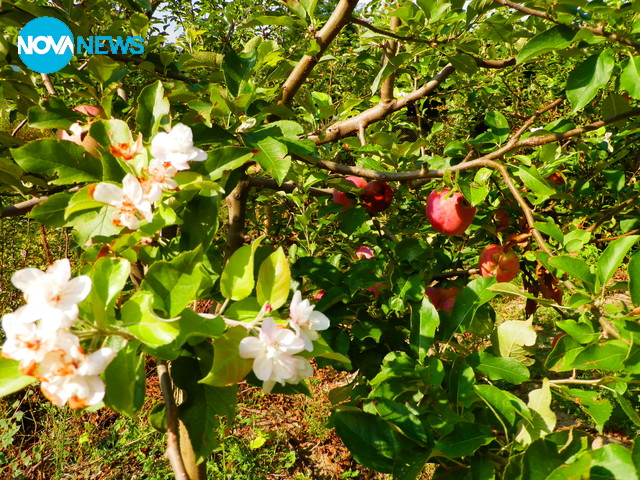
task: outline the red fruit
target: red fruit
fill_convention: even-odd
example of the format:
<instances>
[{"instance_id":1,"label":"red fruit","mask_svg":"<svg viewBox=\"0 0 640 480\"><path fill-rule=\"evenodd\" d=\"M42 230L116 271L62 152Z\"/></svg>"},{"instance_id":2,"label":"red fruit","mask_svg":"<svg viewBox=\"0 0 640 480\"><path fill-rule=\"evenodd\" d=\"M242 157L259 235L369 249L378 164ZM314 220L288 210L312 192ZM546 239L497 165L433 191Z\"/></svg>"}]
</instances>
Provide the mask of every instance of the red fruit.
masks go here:
<instances>
[{"instance_id":1,"label":"red fruit","mask_svg":"<svg viewBox=\"0 0 640 480\"><path fill-rule=\"evenodd\" d=\"M379 296L381 287L383 286L383 283L380 282L370 287L366 288L366 290L372 293L375 299L376 298Z\"/></svg>"},{"instance_id":2,"label":"red fruit","mask_svg":"<svg viewBox=\"0 0 640 480\"><path fill-rule=\"evenodd\" d=\"M317 292L313 298L316 300L320 300L324 295L326 292L325 290L321 290Z\"/></svg>"},{"instance_id":3,"label":"red fruit","mask_svg":"<svg viewBox=\"0 0 640 480\"><path fill-rule=\"evenodd\" d=\"M426 203L426 215L428 220L431 225L437 232L451 236L463 234L472 222L476 212L476 208L470 205L466 200L463 195L457 192L449 195L450 190L445 188L440 192L432 191L429 196Z\"/></svg>"},{"instance_id":4,"label":"red fruit","mask_svg":"<svg viewBox=\"0 0 640 480\"><path fill-rule=\"evenodd\" d=\"M354 203L352 199L346 194L338 190L334 190L333 195L333 201L338 204L347 207L344 209L351 207ZM350 176L345 179L350 181L358 188L364 188L367 184L366 180L359 177Z\"/></svg>"},{"instance_id":5,"label":"red fruit","mask_svg":"<svg viewBox=\"0 0 640 480\"><path fill-rule=\"evenodd\" d=\"M511 250L505 252L502 246L493 244L486 247L480 255L479 267L483 277L491 277L495 275L498 282L508 282L514 279L517 275L519 271L519 261L517 255Z\"/></svg>"},{"instance_id":6,"label":"red fruit","mask_svg":"<svg viewBox=\"0 0 640 480\"><path fill-rule=\"evenodd\" d=\"M370 247L366 246L362 246L357 249L355 253L355 257L358 259L363 259L361 258L369 259L374 258L375 254L373 250Z\"/></svg>"},{"instance_id":7,"label":"red fruit","mask_svg":"<svg viewBox=\"0 0 640 480\"><path fill-rule=\"evenodd\" d=\"M509 282L514 279L517 275L520 269L519 262L517 255L511 250L503 254L498 263L498 267L496 277L497 282Z\"/></svg>"},{"instance_id":8,"label":"red fruit","mask_svg":"<svg viewBox=\"0 0 640 480\"><path fill-rule=\"evenodd\" d=\"M461 288L457 286L454 286L449 288L435 287L427 287L425 293L433 304L437 310L442 310L449 312L454 306L456 297L460 294Z\"/></svg>"},{"instance_id":9,"label":"red fruit","mask_svg":"<svg viewBox=\"0 0 640 480\"><path fill-rule=\"evenodd\" d=\"M386 182L374 180L366 184L360 198L365 210L370 214L377 214L387 209L390 205L393 199L393 191Z\"/></svg>"}]
</instances>

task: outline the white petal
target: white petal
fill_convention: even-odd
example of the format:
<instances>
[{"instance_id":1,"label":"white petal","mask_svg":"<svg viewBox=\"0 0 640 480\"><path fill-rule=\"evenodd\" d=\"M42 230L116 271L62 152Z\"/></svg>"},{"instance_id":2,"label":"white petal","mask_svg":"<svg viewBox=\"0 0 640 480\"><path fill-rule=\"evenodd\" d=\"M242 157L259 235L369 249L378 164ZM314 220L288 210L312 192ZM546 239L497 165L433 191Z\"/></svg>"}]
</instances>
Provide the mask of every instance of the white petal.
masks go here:
<instances>
[{"instance_id":1,"label":"white petal","mask_svg":"<svg viewBox=\"0 0 640 480\"><path fill-rule=\"evenodd\" d=\"M261 356L256 357L253 363L253 371L257 378L263 381L267 381L271 379L273 368L273 362L265 356L261 355Z\"/></svg>"},{"instance_id":2,"label":"white petal","mask_svg":"<svg viewBox=\"0 0 640 480\"><path fill-rule=\"evenodd\" d=\"M265 350L265 346L258 338L254 337L246 337L242 339L239 345L239 356L246 359L255 358L259 355L264 354Z\"/></svg>"},{"instance_id":3,"label":"white petal","mask_svg":"<svg viewBox=\"0 0 640 480\"><path fill-rule=\"evenodd\" d=\"M15 287L23 291L27 290L44 279L46 275L45 273L35 268L27 268L16 271L11 278L11 281Z\"/></svg>"},{"instance_id":4,"label":"white petal","mask_svg":"<svg viewBox=\"0 0 640 480\"><path fill-rule=\"evenodd\" d=\"M95 188L93 192L93 196L94 200L113 206L117 207L121 206L123 194L123 190L117 186L109 183L99 183Z\"/></svg>"},{"instance_id":5,"label":"white petal","mask_svg":"<svg viewBox=\"0 0 640 480\"><path fill-rule=\"evenodd\" d=\"M116 355L116 352L110 348L102 348L87 356L84 363L80 367L78 370L78 374L92 376L101 374Z\"/></svg>"}]
</instances>

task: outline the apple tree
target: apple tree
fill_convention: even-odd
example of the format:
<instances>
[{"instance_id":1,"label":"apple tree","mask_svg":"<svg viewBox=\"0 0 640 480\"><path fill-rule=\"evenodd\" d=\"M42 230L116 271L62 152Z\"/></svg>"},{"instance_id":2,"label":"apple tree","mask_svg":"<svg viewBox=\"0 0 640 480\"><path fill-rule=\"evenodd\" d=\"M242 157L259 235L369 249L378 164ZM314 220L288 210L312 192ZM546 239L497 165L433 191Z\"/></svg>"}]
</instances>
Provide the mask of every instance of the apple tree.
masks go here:
<instances>
[{"instance_id":1,"label":"apple tree","mask_svg":"<svg viewBox=\"0 0 640 480\"><path fill-rule=\"evenodd\" d=\"M353 380L329 393L333 413L329 421L358 463L400 479L417 479L427 462L438 465L434 478L513 479L638 478L640 474L639 406L640 356L639 150L640 120L640 2L571 0L553 2L497 0L335 1L191 2L136 0L83 2L16 0L2 3L0 44L2 115L17 124L15 130L0 134L1 193L25 198L4 208L3 215L26 215L44 225L72 230L78 254L71 260L59 259L45 271L29 268L13 273L12 283L24 293L25 305L4 315L0 394L7 395L37 381L50 401L73 408L107 408L135 416L145 398L145 359L155 358L164 396L152 419L167 435L167 452L177 479L205 479L204 461L219 446L215 425L234 414L237 384L246 381L272 393L303 394L314 365L350 370ZM143 35L145 54L79 55L57 73L37 75L21 63L17 49L17 33L30 19L43 16L59 18L77 35ZM581 412L583 426L560 424L559 411ZM23 129L41 129L44 139L20 140ZM623 441L612 442L608 433L622 424ZM181 37L172 44L165 36L180 24Z\"/></svg>"}]
</instances>

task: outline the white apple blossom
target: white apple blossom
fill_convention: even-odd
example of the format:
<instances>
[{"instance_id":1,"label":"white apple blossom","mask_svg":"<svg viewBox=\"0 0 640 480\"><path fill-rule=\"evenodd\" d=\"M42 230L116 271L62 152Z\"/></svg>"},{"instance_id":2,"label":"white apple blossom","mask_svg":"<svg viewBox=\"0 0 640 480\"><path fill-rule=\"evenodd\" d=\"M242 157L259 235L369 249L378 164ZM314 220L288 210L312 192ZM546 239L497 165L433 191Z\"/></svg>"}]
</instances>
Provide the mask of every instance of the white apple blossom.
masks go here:
<instances>
[{"instance_id":1,"label":"white apple blossom","mask_svg":"<svg viewBox=\"0 0 640 480\"><path fill-rule=\"evenodd\" d=\"M308 300L302 300L302 296L300 291L296 291L292 299L290 307L290 317L289 324L304 342L305 349L309 351L313 350L313 341L319 338L318 331L327 329L330 325L330 320L323 313L314 311L314 306L312 306Z\"/></svg>"},{"instance_id":2,"label":"white apple blossom","mask_svg":"<svg viewBox=\"0 0 640 480\"><path fill-rule=\"evenodd\" d=\"M139 228L140 220L141 215L146 221L151 222L153 218L151 210L151 203L146 198L140 181L134 175L128 174L123 179L123 188L107 183L101 183L96 186L92 195L95 200L109 205L119 209L113 218L113 224L117 226L125 226L131 230L135 230Z\"/></svg>"},{"instance_id":3,"label":"white apple blossom","mask_svg":"<svg viewBox=\"0 0 640 480\"><path fill-rule=\"evenodd\" d=\"M35 268L28 268L17 271L11 278L12 283L19 289L23 291L27 304L19 309L14 314L16 319L26 322L46 319L49 329L68 328L78 315L78 309L77 304L86 298L91 289L91 281L89 277L83 275L71 279L71 267L67 258L55 261L45 272Z\"/></svg>"},{"instance_id":4,"label":"white apple blossom","mask_svg":"<svg viewBox=\"0 0 640 480\"><path fill-rule=\"evenodd\" d=\"M150 152L154 157L164 164L168 163L177 170L180 171L189 169L188 161L204 161L207 157L207 153L200 149L193 146L193 135L190 128L182 124L176 124L169 133L164 132L158 133L152 140Z\"/></svg>"},{"instance_id":5,"label":"white apple blossom","mask_svg":"<svg viewBox=\"0 0 640 480\"><path fill-rule=\"evenodd\" d=\"M68 403L71 408L82 408L97 404L103 399L105 392L105 384L99 376L116 354L112 349L103 348L87 356L83 355L72 359L68 364L61 362L58 366L60 374L49 376L42 381L41 388L45 396L58 407Z\"/></svg>"},{"instance_id":6,"label":"white apple blossom","mask_svg":"<svg viewBox=\"0 0 640 480\"><path fill-rule=\"evenodd\" d=\"M239 347L239 354L241 358L254 358L253 370L257 378L263 381L263 389L268 393L272 389L276 382L283 385L288 382L297 383L300 379L300 364L294 355L304 350L304 341L291 330L279 327L270 316L263 320L258 337L250 336L241 340Z\"/></svg>"},{"instance_id":7,"label":"white apple blossom","mask_svg":"<svg viewBox=\"0 0 640 480\"><path fill-rule=\"evenodd\" d=\"M161 199L163 190L174 190L178 188L178 183L172 178L176 175L177 171L170 163L161 161L153 158L145 172L149 176L140 181L143 190L144 198L151 203L155 203Z\"/></svg>"}]
</instances>

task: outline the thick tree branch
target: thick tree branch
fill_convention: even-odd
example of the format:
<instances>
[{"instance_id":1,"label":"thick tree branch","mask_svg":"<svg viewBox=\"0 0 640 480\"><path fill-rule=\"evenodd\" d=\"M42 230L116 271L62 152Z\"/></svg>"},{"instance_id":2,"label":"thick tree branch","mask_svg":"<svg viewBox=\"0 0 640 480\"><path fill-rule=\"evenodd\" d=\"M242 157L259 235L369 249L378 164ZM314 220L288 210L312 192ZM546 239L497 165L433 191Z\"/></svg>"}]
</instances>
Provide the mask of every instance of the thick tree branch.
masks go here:
<instances>
[{"instance_id":1,"label":"thick tree branch","mask_svg":"<svg viewBox=\"0 0 640 480\"><path fill-rule=\"evenodd\" d=\"M234 252L244 244L244 239L243 235L246 217L246 207L250 186L249 181L243 168L240 179L235 187L225 199L228 209L228 227L225 251L225 258L224 263L226 263Z\"/></svg>"},{"instance_id":2,"label":"thick tree branch","mask_svg":"<svg viewBox=\"0 0 640 480\"><path fill-rule=\"evenodd\" d=\"M308 137L317 144L322 144L332 142L351 135L359 131L360 125L368 125L381 120L387 116L406 107L410 103L425 97L434 90L447 78L456 70L451 64L447 64L444 68L429 81L420 88L410 93L399 99L395 99L386 103L381 103L355 116L345 120L337 122L328 127L321 135L312 135Z\"/></svg>"},{"instance_id":3,"label":"thick tree branch","mask_svg":"<svg viewBox=\"0 0 640 480\"><path fill-rule=\"evenodd\" d=\"M390 103L394 98L395 75L392 71L382 82L380 96L381 94L381 103ZM382 69L396 56L398 49L398 42L395 40L386 40L383 46L385 56L382 65ZM397 17L392 17L390 25L393 31L397 30L401 23L400 19Z\"/></svg>"},{"instance_id":4,"label":"thick tree branch","mask_svg":"<svg viewBox=\"0 0 640 480\"><path fill-rule=\"evenodd\" d=\"M157 360L157 370L163 397L167 414L167 453L171 467L177 480L190 480L185 468L180 451L180 443L178 410L173 397L173 387L166 362L162 360Z\"/></svg>"},{"instance_id":5,"label":"thick tree branch","mask_svg":"<svg viewBox=\"0 0 640 480\"><path fill-rule=\"evenodd\" d=\"M48 93L52 96L56 96L57 92L53 84L49 75L42 73L41 76L44 85Z\"/></svg>"},{"instance_id":6,"label":"thick tree branch","mask_svg":"<svg viewBox=\"0 0 640 480\"><path fill-rule=\"evenodd\" d=\"M349 23L353 11L357 5L358 0L341 0L327 22L323 27L315 36L315 40L319 47L319 52L313 56L307 55L303 56L282 86L282 93L278 104L289 105L298 91L335 37L339 34L343 27Z\"/></svg>"}]
</instances>

